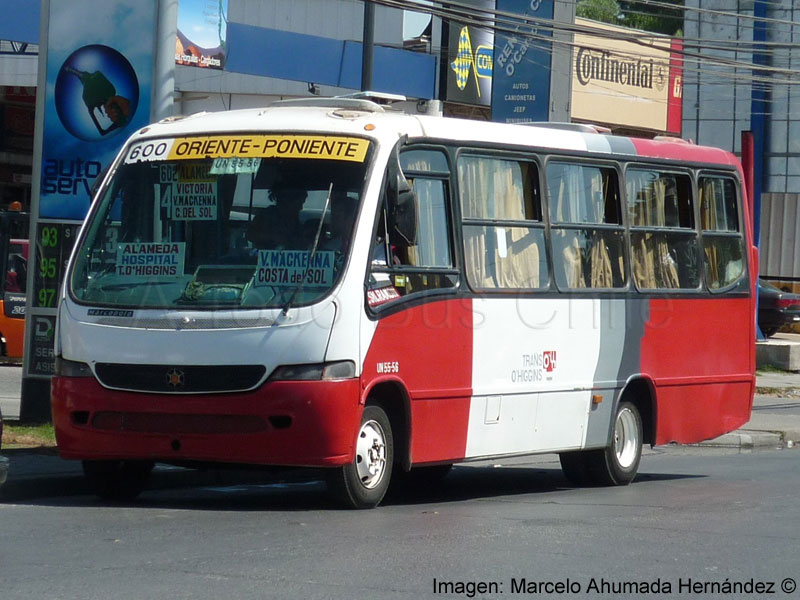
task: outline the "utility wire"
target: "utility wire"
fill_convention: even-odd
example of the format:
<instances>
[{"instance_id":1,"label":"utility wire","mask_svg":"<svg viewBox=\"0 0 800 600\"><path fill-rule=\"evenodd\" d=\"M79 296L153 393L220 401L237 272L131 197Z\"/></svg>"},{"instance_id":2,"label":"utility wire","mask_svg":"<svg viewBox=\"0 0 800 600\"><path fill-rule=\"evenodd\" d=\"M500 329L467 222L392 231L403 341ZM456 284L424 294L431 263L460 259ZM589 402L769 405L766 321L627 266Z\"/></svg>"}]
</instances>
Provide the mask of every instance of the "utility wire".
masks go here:
<instances>
[{"instance_id":1,"label":"utility wire","mask_svg":"<svg viewBox=\"0 0 800 600\"><path fill-rule=\"evenodd\" d=\"M744 13L705 8L683 5L679 5L659 0L632 0L630 1L638 4L647 5L675 10L681 10L685 13L694 13L736 18L737 19L752 21L755 23L776 24L788 24L794 26L798 24L791 20L781 19L766 17L758 17Z\"/></svg>"},{"instance_id":2,"label":"utility wire","mask_svg":"<svg viewBox=\"0 0 800 600\"><path fill-rule=\"evenodd\" d=\"M576 46L576 44L538 33L540 29L551 32L580 33L603 39L610 39L626 41L645 47L653 48L656 40L661 41L671 39L666 36L641 35L636 32L625 32L613 31L599 27L557 23L551 20L486 8L480 8L460 2L454 1L443 2L439 0L432 5L422 5L412 0L374 0L376 4L403 9L413 6L415 11L435 15L447 20L454 20L479 28L499 32L505 32L535 40L551 42L556 44ZM767 72L786 76L785 83L790 84L800 83L797 70L767 65L755 65L751 62L741 61L719 56L710 56L701 52L693 52L690 47L673 52L686 58L703 61L704 65L713 64L756 71L760 75L753 75L753 80L768 83L775 83L774 79L766 76Z\"/></svg>"},{"instance_id":3,"label":"utility wire","mask_svg":"<svg viewBox=\"0 0 800 600\"><path fill-rule=\"evenodd\" d=\"M724 65L715 65L709 68L707 57L703 55L697 55L697 58L683 57L683 76L685 81L688 75L697 74L698 78L700 74L704 75L704 83L721 87L729 87L737 83L755 86L756 88L769 89L782 85L793 85L798 82L794 79L779 79L773 76L767 77L762 77L739 73L740 68L749 71L755 70L752 63L737 61L738 67L734 66L732 74ZM502 14L502 11L493 11L482 9L478 9L481 18L475 26L479 28L496 31L509 30L503 26L495 27L487 27L485 13L492 12ZM524 34L519 37L527 37L550 43L558 43L560 41L546 35L528 35ZM740 95L734 90L729 94L716 94L715 97L721 99L730 99L734 100ZM549 65L540 63L532 60L526 55L525 61L549 69ZM533 47L546 51L551 55L555 51L544 48L539 44L534 44ZM670 38L663 36L649 36L650 39L669 40ZM619 91L613 91L607 87L608 94L619 96ZM465 20L460 13L454 19L464 23ZM743 51L725 48L725 52L740 53ZM442 10L444 18L453 17L451 13ZM629 54L632 59L641 58L635 54ZM521 33L513 29L511 33ZM664 103L665 101L658 100L655 102ZM520 21L511 20L512 24ZM781 111L781 116L788 113ZM470 11L466 11L468 19ZM594 48L600 51L604 48ZM767 112L764 114L779 114ZM396 4L408 4L402 2ZM605 87L598 83L599 87ZM448 4L459 4L454 2ZM747 101L749 104L749 93ZM443 57L443 61L448 60Z\"/></svg>"}]
</instances>

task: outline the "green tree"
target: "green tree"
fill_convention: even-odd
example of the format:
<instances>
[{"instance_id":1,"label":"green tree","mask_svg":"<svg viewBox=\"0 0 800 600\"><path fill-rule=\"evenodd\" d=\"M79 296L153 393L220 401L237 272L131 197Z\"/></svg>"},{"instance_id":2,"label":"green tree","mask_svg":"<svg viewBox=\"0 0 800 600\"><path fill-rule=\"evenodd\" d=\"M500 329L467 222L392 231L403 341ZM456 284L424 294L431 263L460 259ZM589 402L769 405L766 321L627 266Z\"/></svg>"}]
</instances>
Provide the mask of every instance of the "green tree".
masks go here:
<instances>
[{"instance_id":1,"label":"green tree","mask_svg":"<svg viewBox=\"0 0 800 600\"><path fill-rule=\"evenodd\" d=\"M619 3L615 0L580 0L576 6L576 15L581 17L611 24L617 24L620 11Z\"/></svg>"},{"instance_id":2,"label":"green tree","mask_svg":"<svg viewBox=\"0 0 800 600\"><path fill-rule=\"evenodd\" d=\"M683 10L684 0L667 0L671 4L675 4L676 8L666 8L663 4L653 5L640 1L620 0L619 5L620 10L618 22L626 27L673 36L682 37L683 23Z\"/></svg>"},{"instance_id":3,"label":"green tree","mask_svg":"<svg viewBox=\"0 0 800 600\"><path fill-rule=\"evenodd\" d=\"M684 0L666 0L676 8L666 8L663 3L652 5L640 0L578 0L576 7L577 16L593 20L640 30L680 37L682 37Z\"/></svg>"}]
</instances>

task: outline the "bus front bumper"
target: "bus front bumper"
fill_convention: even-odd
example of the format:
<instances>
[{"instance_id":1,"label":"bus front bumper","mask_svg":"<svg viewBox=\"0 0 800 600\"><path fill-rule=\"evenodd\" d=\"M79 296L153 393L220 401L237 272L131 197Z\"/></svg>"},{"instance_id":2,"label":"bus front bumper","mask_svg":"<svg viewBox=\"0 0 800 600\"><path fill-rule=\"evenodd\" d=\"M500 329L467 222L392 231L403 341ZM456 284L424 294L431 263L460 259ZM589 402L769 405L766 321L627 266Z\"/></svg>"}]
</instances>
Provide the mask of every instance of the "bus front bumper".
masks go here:
<instances>
[{"instance_id":1,"label":"bus front bumper","mask_svg":"<svg viewBox=\"0 0 800 600\"><path fill-rule=\"evenodd\" d=\"M92 377L53 377L51 391L52 412L60 455L67 459L100 460L146 460L168 462L208 462L284 466L341 466L354 460L355 441L363 407L359 403L359 379L331 381L286 381L270 382L251 392L224 394L150 394L110 390L103 387Z\"/></svg>"}]
</instances>

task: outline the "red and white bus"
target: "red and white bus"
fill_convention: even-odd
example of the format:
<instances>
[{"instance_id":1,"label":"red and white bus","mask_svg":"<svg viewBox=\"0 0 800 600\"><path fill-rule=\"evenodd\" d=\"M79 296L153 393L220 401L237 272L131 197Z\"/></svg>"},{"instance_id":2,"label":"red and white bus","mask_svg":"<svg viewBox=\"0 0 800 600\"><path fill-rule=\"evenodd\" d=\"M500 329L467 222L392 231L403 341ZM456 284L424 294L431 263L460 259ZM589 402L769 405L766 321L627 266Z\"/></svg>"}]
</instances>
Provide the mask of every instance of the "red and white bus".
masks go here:
<instances>
[{"instance_id":1,"label":"red and white bus","mask_svg":"<svg viewBox=\"0 0 800 600\"><path fill-rule=\"evenodd\" d=\"M133 496L141 490L153 463L325 466L330 488L352 507L373 507L382 500L393 472L444 473L452 463L502 456L557 452L569 481L627 485L637 473L642 444L693 443L731 431L749 420L754 388L754 252L741 166L729 152L684 143L609 136L574 128L510 125L402 114L366 99L289 100L266 108L174 118L146 127L130 138L101 186L73 253L59 305L52 407L60 454L84 462L85 472L102 496Z\"/></svg>"}]
</instances>

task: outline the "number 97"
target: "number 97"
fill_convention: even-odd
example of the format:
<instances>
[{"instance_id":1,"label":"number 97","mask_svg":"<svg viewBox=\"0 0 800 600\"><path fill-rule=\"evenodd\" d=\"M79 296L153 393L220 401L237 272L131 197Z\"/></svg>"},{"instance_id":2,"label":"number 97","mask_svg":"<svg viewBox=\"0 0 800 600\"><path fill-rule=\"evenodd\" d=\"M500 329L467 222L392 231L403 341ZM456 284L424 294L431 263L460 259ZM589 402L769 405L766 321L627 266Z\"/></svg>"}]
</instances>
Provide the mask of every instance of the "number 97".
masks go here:
<instances>
[{"instance_id":1,"label":"number 97","mask_svg":"<svg viewBox=\"0 0 800 600\"><path fill-rule=\"evenodd\" d=\"M38 303L40 307L48 307L46 308L54 307L55 305L56 290L51 288L46 288L40 290L38 294Z\"/></svg>"}]
</instances>

